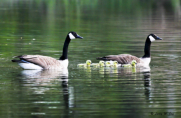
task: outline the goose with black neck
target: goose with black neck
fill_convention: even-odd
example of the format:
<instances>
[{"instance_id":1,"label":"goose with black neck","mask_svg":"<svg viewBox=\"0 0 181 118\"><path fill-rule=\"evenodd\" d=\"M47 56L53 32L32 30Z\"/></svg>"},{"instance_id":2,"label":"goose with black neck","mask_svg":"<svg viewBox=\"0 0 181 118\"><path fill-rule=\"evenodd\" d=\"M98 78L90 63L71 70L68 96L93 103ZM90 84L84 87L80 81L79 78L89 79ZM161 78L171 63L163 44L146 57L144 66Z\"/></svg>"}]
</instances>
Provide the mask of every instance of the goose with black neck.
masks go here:
<instances>
[{"instance_id":1,"label":"goose with black neck","mask_svg":"<svg viewBox=\"0 0 181 118\"><path fill-rule=\"evenodd\" d=\"M137 64L137 66L149 66L149 64L151 61L151 57L150 50L151 42L155 41L156 40L163 40L154 34L149 34L147 37L145 42L144 53L143 57L139 58L135 56L128 54L111 55L110 55L102 57L99 57L96 59L101 60L108 61L113 60L111 61L116 61L120 64L131 64L132 60L136 60Z\"/></svg>"},{"instance_id":2,"label":"goose with black neck","mask_svg":"<svg viewBox=\"0 0 181 118\"><path fill-rule=\"evenodd\" d=\"M53 58L48 56L36 55L23 55L13 57L15 58L19 58L19 60L17 60L13 59L12 62L18 62L19 65L24 69L56 69L67 68L68 66L68 47L71 40L74 39L78 38L82 39L83 37L80 36L76 33L72 31L68 33L64 43L62 55L59 59L59 60Z\"/></svg>"}]
</instances>

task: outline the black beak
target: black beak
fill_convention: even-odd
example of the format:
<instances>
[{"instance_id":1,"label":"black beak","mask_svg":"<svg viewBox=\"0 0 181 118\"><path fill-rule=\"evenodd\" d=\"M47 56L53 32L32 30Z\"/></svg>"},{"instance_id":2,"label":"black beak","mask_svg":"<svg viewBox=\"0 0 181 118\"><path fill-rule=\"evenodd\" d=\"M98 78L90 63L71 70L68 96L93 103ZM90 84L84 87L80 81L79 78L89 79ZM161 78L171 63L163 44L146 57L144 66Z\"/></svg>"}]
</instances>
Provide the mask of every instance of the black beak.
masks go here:
<instances>
[{"instance_id":1,"label":"black beak","mask_svg":"<svg viewBox=\"0 0 181 118\"><path fill-rule=\"evenodd\" d=\"M82 39L84 38L78 35L75 37L78 38Z\"/></svg>"},{"instance_id":2,"label":"black beak","mask_svg":"<svg viewBox=\"0 0 181 118\"><path fill-rule=\"evenodd\" d=\"M156 37L156 40L162 40L162 38Z\"/></svg>"}]
</instances>

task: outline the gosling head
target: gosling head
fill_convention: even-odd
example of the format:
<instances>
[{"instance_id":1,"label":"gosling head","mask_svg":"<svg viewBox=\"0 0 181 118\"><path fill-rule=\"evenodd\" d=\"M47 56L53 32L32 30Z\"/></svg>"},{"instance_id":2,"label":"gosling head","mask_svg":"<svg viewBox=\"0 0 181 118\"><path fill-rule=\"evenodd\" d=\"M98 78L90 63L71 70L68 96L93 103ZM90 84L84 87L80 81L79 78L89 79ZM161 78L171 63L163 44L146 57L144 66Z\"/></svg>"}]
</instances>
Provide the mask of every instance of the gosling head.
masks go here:
<instances>
[{"instance_id":1,"label":"gosling head","mask_svg":"<svg viewBox=\"0 0 181 118\"><path fill-rule=\"evenodd\" d=\"M110 61L106 61L105 66L110 67L111 66L111 62Z\"/></svg>"},{"instance_id":2,"label":"gosling head","mask_svg":"<svg viewBox=\"0 0 181 118\"><path fill-rule=\"evenodd\" d=\"M113 65L115 66L119 64L118 63L117 61L113 61Z\"/></svg>"},{"instance_id":3,"label":"gosling head","mask_svg":"<svg viewBox=\"0 0 181 118\"><path fill-rule=\"evenodd\" d=\"M135 61L137 60L132 60L131 65L133 66L131 67L136 67L137 62Z\"/></svg>"},{"instance_id":4,"label":"gosling head","mask_svg":"<svg viewBox=\"0 0 181 118\"><path fill-rule=\"evenodd\" d=\"M90 61L92 60L87 60L86 63L87 66L90 66L92 62Z\"/></svg>"}]
</instances>

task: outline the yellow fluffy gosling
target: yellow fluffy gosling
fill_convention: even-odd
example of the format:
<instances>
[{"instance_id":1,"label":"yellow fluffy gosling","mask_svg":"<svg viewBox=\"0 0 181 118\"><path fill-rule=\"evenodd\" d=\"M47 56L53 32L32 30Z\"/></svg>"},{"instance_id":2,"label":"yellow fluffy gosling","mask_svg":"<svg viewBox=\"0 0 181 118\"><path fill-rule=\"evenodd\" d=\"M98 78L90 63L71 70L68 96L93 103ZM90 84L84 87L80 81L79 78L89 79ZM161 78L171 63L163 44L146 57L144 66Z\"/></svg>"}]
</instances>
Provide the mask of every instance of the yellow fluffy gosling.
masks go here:
<instances>
[{"instance_id":1,"label":"yellow fluffy gosling","mask_svg":"<svg viewBox=\"0 0 181 118\"><path fill-rule=\"evenodd\" d=\"M104 67L104 61L99 61L99 63L93 63L89 66L94 67Z\"/></svg>"},{"instance_id":2,"label":"yellow fluffy gosling","mask_svg":"<svg viewBox=\"0 0 181 118\"><path fill-rule=\"evenodd\" d=\"M87 60L86 63L76 65L79 67L90 67L91 63L92 63L91 60Z\"/></svg>"},{"instance_id":3,"label":"yellow fluffy gosling","mask_svg":"<svg viewBox=\"0 0 181 118\"><path fill-rule=\"evenodd\" d=\"M125 64L121 66L123 67L131 67L135 68L137 63L136 60L132 60L131 64Z\"/></svg>"}]
</instances>

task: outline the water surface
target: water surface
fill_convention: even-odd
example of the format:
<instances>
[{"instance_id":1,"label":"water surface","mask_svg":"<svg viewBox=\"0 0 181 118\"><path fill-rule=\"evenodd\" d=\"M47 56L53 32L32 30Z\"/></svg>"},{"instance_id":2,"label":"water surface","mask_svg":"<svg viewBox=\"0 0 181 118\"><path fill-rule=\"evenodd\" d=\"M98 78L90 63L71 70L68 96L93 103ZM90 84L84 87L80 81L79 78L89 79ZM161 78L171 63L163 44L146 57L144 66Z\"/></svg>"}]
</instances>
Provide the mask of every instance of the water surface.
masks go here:
<instances>
[{"instance_id":1,"label":"water surface","mask_svg":"<svg viewBox=\"0 0 181 118\"><path fill-rule=\"evenodd\" d=\"M137 0L133 1L129 0L125 1L117 0L112 1L106 0L87 0L81 1L77 0L73 1L61 0L48 1L34 0L30 1L26 0L2 0L0 3L0 26L0 85L0 117L71 117L103 117L107 118L111 117L177 117L181 115L180 76L180 63L181 59L180 52L180 46L181 40L180 29L181 25L180 18L180 2L176 0L162 1L151 0L147 1ZM164 40L152 42L151 51L152 60L150 64L150 68L133 70L120 68L116 69L98 68L77 68L77 64L82 63L89 59L93 62L97 62L96 57L114 54L128 53L139 57L143 56L144 43L147 35L153 32ZM11 62L12 57L23 54L39 54L53 57L58 59L62 52L62 47L66 36L69 31L76 31L79 35L85 38L81 39L72 40L69 46L69 66L67 70L59 71L48 71L22 70L18 65Z\"/></svg>"}]
</instances>

